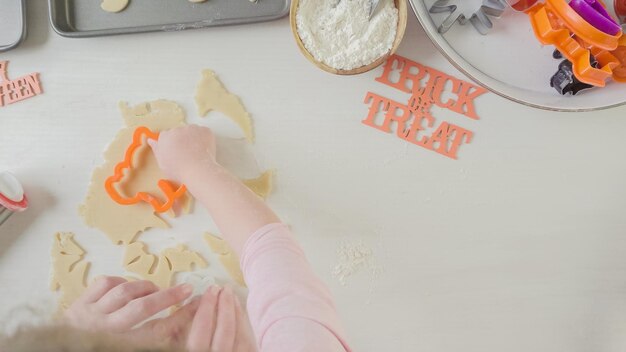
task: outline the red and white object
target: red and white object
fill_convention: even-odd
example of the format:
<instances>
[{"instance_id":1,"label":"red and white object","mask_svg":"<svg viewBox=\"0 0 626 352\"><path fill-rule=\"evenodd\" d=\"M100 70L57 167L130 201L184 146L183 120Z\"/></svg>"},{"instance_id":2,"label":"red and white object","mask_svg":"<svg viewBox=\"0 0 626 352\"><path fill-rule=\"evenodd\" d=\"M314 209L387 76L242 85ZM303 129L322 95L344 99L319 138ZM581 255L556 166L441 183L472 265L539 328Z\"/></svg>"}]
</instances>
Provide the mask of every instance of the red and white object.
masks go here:
<instances>
[{"instance_id":1,"label":"red and white object","mask_svg":"<svg viewBox=\"0 0 626 352\"><path fill-rule=\"evenodd\" d=\"M28 208L28 201L22 186L15 176L7 172L2 172L0 175L0 226L15 212L21 212Z\"/></svg>"}]
</instances>

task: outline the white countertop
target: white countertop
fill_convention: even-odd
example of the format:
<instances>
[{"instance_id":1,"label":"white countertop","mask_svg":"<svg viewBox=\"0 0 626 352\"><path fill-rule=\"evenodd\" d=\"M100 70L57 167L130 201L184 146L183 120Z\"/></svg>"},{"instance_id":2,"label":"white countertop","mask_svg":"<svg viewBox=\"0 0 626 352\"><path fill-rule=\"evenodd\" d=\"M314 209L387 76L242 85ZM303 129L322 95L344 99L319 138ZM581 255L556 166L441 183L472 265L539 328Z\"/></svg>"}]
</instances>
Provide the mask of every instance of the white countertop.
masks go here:
<instances>
[{"instance_id":1,"label":"white countertop","mask_svg":"<svg viewBox=\"0 0 626 352\"><path fill-rule=\"evenodd\" d=\"M292 226L316 270L332 288L355 351L520 352L625 351L626 342L626 162L623 157L626 107L599 112L570 114L532 110L489 93L476 101L481 120L473 121L447 110L434 109L435 118L456 123L475 132L472 143L461 148L458 161L452 160L361 124L368 111L363 101L367 91L401 97L375 80L381 69L355 77L338 77L319 71L298 52L286 19L268 23L190 31L85 39L63 39L49 28L45 1L31 1L29 11L29 38L20 48L0 55L0 60L10 60L9 73L12 77L38 71L46 94L0 109L0 170L12 170L26 187L32 205L28 212L13 216L0 230L0 316L6 316L13 307L49 299L49 251L54 231L73 231L93 263L91 274L121 274L121 248L113 245L97 230L86 228L76 210L85 195L92 168L102 162L102 152L122 123L116 104L121 100L134 104L163 97L178 102L187 110L189 122L207 123L216 118L198 119L192 97L202 69L215 69L227 88L240 96L254 118L257 142L253 148L262 167L277 169L276 190L268 202ZM205 214L198 208L194 217L179 219L171 231L149 231L141 236L154 248L173 243L173 234L207 256L215 270L219 266L197 238L209 226ZM361 241L374 251L374 263L384 270L378 277L365 269L348 278L344 287L331 274L340 244ZM461 77L434 49L412 15L399 54Z\"/></svg>"}]
</instances>

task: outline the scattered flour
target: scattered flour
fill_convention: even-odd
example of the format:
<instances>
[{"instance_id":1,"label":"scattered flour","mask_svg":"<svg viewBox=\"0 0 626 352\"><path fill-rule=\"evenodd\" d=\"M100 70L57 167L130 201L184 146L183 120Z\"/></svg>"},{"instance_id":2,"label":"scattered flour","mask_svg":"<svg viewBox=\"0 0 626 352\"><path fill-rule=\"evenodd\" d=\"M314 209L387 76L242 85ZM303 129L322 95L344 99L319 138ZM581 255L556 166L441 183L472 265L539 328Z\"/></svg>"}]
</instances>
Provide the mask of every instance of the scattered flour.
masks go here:
<instances>
[{"instance_id":1,"label":"scattered flour","mask_svg":"<svg viewBox=\"0 0 626 352\"><path fill-rule=\"evenodd\" d=\"M50 324L53 320L58 305L49 297L43 298L43 297L30 302L23 302L20 304L3 313L0 317L0 335L4 335L9 336L24 328L40 326Z\"/></svg>"},{"instance_id":2,"label":"scattered flour","mask_svg":"<svg viewBox=\"0 0 626 352\"><path fill-rule=\"evenodd\" d=\"M365 269L371 272L373 277L377 277L381 270L382 269L373 263L373 253L372 249L368 247L361 241L354 243L343 243L338 250L339 261L333 269L332 273L333 277L337 278L341 285L345 286L347 282L347 278L361 270Z\"/></svg>"},{"instance_id":3,"label":"scattered flour","mask_svg":"<svg viewBox=\"0 0 626 352\"><path fill-rule=\"evenodd\" d=\"M296 16L296 20L298 33L305 47L314 58L336 69L348 70L360 67L371 63L391 50L397 31L398 11L394 4L393 0L384 0L370 22L368 18L370 7L370 0L300 0Z\"/></svg>"}]
</instances>

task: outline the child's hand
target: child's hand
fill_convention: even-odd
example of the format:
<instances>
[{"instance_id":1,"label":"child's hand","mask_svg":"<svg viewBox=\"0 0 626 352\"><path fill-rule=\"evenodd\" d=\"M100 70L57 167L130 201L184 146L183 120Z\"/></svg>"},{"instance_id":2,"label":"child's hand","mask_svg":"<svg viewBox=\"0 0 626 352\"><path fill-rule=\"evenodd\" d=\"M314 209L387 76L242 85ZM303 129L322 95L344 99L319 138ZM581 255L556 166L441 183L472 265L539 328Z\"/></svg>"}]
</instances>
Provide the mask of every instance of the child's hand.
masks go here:
<instances>
[{"instance_id":1,"label":"child's hand","mask_svg":"<svg viewBox=\"0 0 626 352\"><path fill-rule=\"evenodd\" d=\"M136 281L130 282L120 277L100 277L89 286L86 290L65 312L65 317L68 323L74 327L93 331L98 330L113 333L126 333L138 324L169 307L182 302L191 295L193 288L189 285L181 285L162 290L149 281Z\"/></svg>"},{"instance_id":2,"label":"child's hand","mask_svg":"<svg viewBox=\"0 0 626 352\"><path fill-rule=\"evenodd\" d=\"M216 163L216 141L212 132L209 128L196 125L190 125L161 132L158 141L150 140L148 142L152 148L160 167L168 178L184 184L184 175L188 174L195 166L202 164L209 164L211 165Z\"/></svg>"},{"instance_id":3,"label":"child's hand","mask_svg":"<svg viewBox=\"0 0 626 352\"><path fill-rule=\"evenodd\" d=\"M158 346L175 347L182 350L185 346L190 326L193 319L199 306L200 301L200 297L196 297L187 304L180 308L170 315L163 318L151 320L123 335L139 346L147 347Z\"/></svg>"},{"instance_id":4,"label":"child's hand","mask_svg":"<svg viewBox=\"0 0 626 352\"><path fill-rule=\"evenodd\" d=\"M191 352L209 352L213 351L246 352L256 351L256 344L250 329L247 318L242 309L238 299L230 288L222 289L213 285L203 296L190 329L187 341L187 349Z\"/></svg>"}]
</instances>

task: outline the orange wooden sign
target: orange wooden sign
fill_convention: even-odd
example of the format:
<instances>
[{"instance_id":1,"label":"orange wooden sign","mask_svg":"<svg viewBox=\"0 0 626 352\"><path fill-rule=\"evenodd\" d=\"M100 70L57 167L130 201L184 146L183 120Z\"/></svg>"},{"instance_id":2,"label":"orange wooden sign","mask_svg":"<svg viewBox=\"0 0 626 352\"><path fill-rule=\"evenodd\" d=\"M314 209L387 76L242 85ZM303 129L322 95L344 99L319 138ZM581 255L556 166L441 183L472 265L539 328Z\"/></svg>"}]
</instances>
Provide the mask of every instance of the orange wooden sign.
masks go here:
<instances>
[{"instance_id":1,"label":"orange wooden sign","mask_svg":"<svg viewBox=\"0 0 626 352\"><path fill-rule=\"evenodd\" d=\"M369 105L368 115L361 123L387 133L395 133L398 138L453 159L457 159L459 150L463 144L471 143L473 132L457 125L444 121L435 128L436 120L431 111L433 105L450 110L474 120L479 119L474 103L475 99L487 91L483 88L448 75L440 71L420 64L398 55L393 55L387 61L383 68L383 74L375 80L404 92L411 94L406 104L382 96L371 92L367 92L364 103Z\"/></svg>"},{"instance_id":2,"label":"orange wooden sign","mask_svg":"<svg viewBox=\"0 0 626 352\"><path fill-rule=\"evenodd\" d=\"M27 99L42 93L42 90L38 73L33 73L13 80L9 80L7 70L9 61L0 61L0 107L18 102L22 100Z\"/></svg>"}]
</instances>

